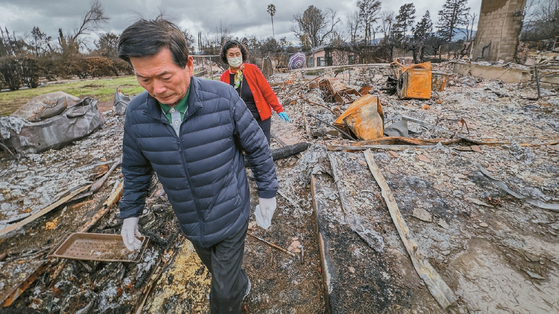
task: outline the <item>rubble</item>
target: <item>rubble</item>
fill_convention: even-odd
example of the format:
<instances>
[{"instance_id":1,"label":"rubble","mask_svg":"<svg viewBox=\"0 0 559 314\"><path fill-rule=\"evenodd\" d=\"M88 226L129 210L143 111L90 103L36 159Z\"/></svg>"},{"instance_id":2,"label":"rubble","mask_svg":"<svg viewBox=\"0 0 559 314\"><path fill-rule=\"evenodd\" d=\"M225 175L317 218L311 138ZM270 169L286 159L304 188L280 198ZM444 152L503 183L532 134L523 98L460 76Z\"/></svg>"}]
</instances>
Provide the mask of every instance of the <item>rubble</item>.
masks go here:
<instances>
[{"instance_id":1,"label":"rubble","mask_svg":"<svg viewBox=\"0 0 559 314\"><path fill-rule=\"evenodd\" d=\"M331 98L330 99L335 101L341 104L353 103L358 97L363 96L353 88L349 88L343 83L339 80L334 78L325 78L319 81L319 85L322 89L326 91Z\"/></svg>"},{"instance_id":2,"label":"rubble","mask_svg":"<svg viewBox=\"0 0 559 314\"><path fill-rule=\"evenodd\" d=\"M269 80L293 122L285 122L272 116L272 149L287 148L295 153L276 161L279 184L278 207L271 226L266 232L256 226L252 214L246 243L244 266L251 279L253 288L245 303L249 312L379 313L426 312L430 313L501 312L558 312L559 269L554 261L559 257L557 212L545 208L559 203L559 102L556 96L529 100L537 94L536 83L513 83L451 73L452 64L432 64L433 71L443 72L447 80L444 89L436 88L429 99L399 99L397 95L386 94L386 77L392 74L388 66L357 66L337 74L327 69L320 75L274 74ZM23 155L18 160L7 154L0 162L0 225L6 229L32 216L81 187L105 180L94 193L53 209L19 228L16 235L0 239L0 291L1 303L52 312L115 313L207 312L210 275L194 254L192 246L177 233L175 216L155 178L140 222L141 230L150 240L138 264L48 258L49 251L56 249L69 234L85 229L92 233L119 234L120 226L115 198L105 204L121 183L118 162L121 148L123 117L111 111L103 113L105 124L89 136L61 149ZM384 133L391 128L394 134L364 141L336 129L334 122L361 96L350 94L352 102L334 100L328 89L311 88L312 82L335 78L347 88L360 92L363 85L371 87L363 95L377 98L381 102ZM419 272L413 255L439 275L432 287ZM393 222L389 207L397 206L407 231ZM445 282L446 303L432 288ZM372 158L384 180L377 180L369 169ZM541 85L541 95L557 94L549 85ZM410 237L418 249L408 250ZM382 196L388 187L392 197ZM292 145L305 145L303 152ZM253 194L252 209L258 202Z\"/></svg>"}]
</instances>

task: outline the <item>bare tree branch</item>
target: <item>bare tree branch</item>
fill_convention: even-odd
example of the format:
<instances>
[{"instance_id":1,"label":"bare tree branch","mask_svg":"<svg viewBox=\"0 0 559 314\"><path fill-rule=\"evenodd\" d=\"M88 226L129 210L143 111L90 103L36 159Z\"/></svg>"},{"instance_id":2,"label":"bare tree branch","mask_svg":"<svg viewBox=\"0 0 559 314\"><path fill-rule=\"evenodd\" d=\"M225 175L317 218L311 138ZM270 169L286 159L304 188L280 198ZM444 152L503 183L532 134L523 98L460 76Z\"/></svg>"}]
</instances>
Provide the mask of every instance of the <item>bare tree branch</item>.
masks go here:
<instances>
[{"instance_id":1,"label":"bare tree branch","mask_svg":"<svg viewBox=\"0 0 559 314\"><path fill-rule=\"evenodd\" d=\"M80 27L75 31L73 36L71 39L75 42L79 36L84 35L89 35L91 32L96 30L100 25L100 24L107 23L110 18L105 16L103 7L99 0L92 0L90 4L91 4L90 9L84 13Z\"/></svg>"}]
</instances>

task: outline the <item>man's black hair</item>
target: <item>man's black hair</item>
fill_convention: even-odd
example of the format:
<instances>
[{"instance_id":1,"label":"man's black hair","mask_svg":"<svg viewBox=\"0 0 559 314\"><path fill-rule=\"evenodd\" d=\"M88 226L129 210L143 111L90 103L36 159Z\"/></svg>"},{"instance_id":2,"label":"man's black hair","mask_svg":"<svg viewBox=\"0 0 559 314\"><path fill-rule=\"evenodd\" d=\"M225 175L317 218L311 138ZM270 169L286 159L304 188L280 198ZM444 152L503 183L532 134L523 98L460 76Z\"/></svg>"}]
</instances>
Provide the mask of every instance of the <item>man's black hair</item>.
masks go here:
<instances>
[{"instance_id":1,"label":"man's black hair","mask_svg":"<svg viewBox=\"0 0 559 314\"><path fill-rule=\"evenodd\" d=\"M120 58L130 63L130 58L135 57L139 58L153 56L160 52L162 48L167 48L171 51L173 58L173 62L181 68L185 68L188 61L188 47L183 33L176 25L160 16L153 20L140 19L136 22L124 30L120 37L118 47L119 58Z\"/></svg>"}]
</instances>

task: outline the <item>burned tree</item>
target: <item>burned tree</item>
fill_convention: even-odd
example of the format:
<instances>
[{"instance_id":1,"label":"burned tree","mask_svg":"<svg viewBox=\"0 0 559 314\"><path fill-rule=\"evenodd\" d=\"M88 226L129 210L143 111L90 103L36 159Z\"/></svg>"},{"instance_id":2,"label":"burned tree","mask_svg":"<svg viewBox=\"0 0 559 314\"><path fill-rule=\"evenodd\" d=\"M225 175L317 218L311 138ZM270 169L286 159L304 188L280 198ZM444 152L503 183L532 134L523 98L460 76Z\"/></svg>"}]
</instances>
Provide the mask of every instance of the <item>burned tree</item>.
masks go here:
<instances>
[{"instance_id":1,"label":"burned tree","mask_svg":"<svg viewBox=\"0 0 559 314\"><path fill-rule=\"evenodd\" d=\"M14 56L20 53L25 45L26 45L24 41L20 39L16 38L15 33L10 34L6 26L3 31L0 27L0 57L7 56Z\"/></svg>"},{"instance_id":2,"label":"burned tree","mask_svg":"<svg viewBox=\"0 0 559 314\"><path fill-rule=\"evenodd\" d=\"M426 41L432 36L433 24L431 20L429 11L427 10L421 20L416 25L413 30L413 36L411 40L411 47L413 54L414 63L418 63L423 62L423 59Z\"/></svg>"},{"instance_id":3,"label":"burned tree","mask_svg":"<svg viewBox=\"0 0 559 314\"><path fill-rule=\"evenodd\" d=\"M31 33L31 42L27 44L32 48L34 56L38 57L47 53L47 51L52 50L50 46L50 42L52 39L52 37L47 35L40 30L40 28L35 26Z\"/></svg>"},{"instance_id":4,"label":"burned tree","mask_svg":"<svg viewBox=\"0 0 559 314\"><path fill-rule=\"evenodd\" d=\"M359 20L363 29L364 33L364 39L366 44L370 44L372 39L374 42L375 36L375 30L373 25L377 22L379 12L381 8L381 3L377 0L364 0L356 2L359 9Z\"/></svg>"},{"instance_id":5,"label":"burned tree","mask_svg":"<svg viewBox=\"0 0 559 314\"><path fill-rule=\"evenodd\" d=\"M361 26L359 18L359 14L356 10L355 12L348 13L346 18L347 20L346 22L348 26L349 38L351 44L354 45L357 43L357 39L358 31L359 30Z\"/></svg>"},{"instance_id":6,"label":"burned tree","mask_svg":"<svg viewBox=\"0 0 559 314\"><path fill-rule=\"evenodd\" d=\"M527 13L524 23L521 35L521 40L527 42L537 42L539 49L552 49L556 40L559 35L559 0L532 0L528 6ZM555 43L555 49L559 48L559 45Z\"/></svg>"},{"instance_id":7,"label":"burned tree","mask_svg":"<svg viewBox=\"0 0 559 314\"><path fill-rule=\"evenodd\" d=\"M407 49L408 42L407 33L413 29L413 25L415 18L416 9L413 3L407 3L400 7L398 15L396 15L395 20L393 31L396 42L398 42L401 48Z\"/></svg>"},{"instance_id":8,"label":"burned tree","mask_svg":"<svg viewBox=\"0 0 559 314\"><path fill-rule=\"evenodd\" d=\"M447 42L448 46L448 57L450 57L450 45L453 41L453 37L457 32L459 27L468 23L468 19L467 19L470 8L466 7L468 0L446 0L445 4L443 5L443 9L438 12L439 20L437 24L437 28L440 36L442 38Z\"/></svg>"},{"instance_id":9,"label":"burned tree","mask_svg":"<svg viewBox=\"0 0 559 314\"><path fill-rule=\"evenodd\" d=\"M225 42L231 38L230 30L228 25L221 21L216 26L213 32L206 33L207 35L200 32L198 34L198 47L199 51L205 54L210 54L215 55L219 54L221 47ZM187 37L187 43L190 47L191 43Z\"/></svg>"},{"instance_id":10,"label":"burned tree","mask_svg":"<svg viewBox=\"0 0 559 314\"><path fill-rule=\"evenodd\" d=\"M194 37L187 29L183 29L182 32L186 40L188 49L191 54L193 50L194 52L194 45L195 41Z\"/></svg>"},{"instance_id":11,"label":"burned tree","mask_svg":"<svg viewBox=\"0 0 559 314\"><path fill-rule=\"evenodd\" d=\"M119 35L109 32L101 35L99 40L96 43L97 48L97 52L102 56L113 59L118 57L118 43Z\"/></svg>"},{"instance_id":12,"label":"burned tree","mask_svg":"<svg viewBox=\"0 0 559 314\"><path fill-rule=\"evenodd\" d=\"M329 35L334 31L335 27L340 21L340 19L336 17L336 12L330 9L324 11L319 9L313 5L310 5L304 12L303 14L298 14L294 15L294 19L297 24L291 29L303 44L306 41L305 36L307 36L311 47L316 47L322 45L327 37Z\"/></svg>"},{"instance_id":13,"label":"burned tree","mask_svg":"<svg viewBox=\"0 0 559 314\"><path fill-rule=\"evenodd\" d=\"M92 0L90 3L90 9L83 14L81 23L79 27L75 29L72 35L64 36L61 28L59 31L59 42L64 53L65 49L75 50L77 48L79 52L79 46L84 43L79 38L85 35L88 35L99 28L101 24L107 23L110 18L105 16L103 7L99 0Z\"/></svg>"},{"instance_id":14,"label":"burned tree","mask_svg":"<svg viewBox=\"0 0 559 314\"><path fill-rule=\"evenodd\" d=\"M393 60L393 49L396 44L394 33L395 21L395 16L394 12L390 11L382 11L380 15L380 24L378 30L383 33L384 37L380 41L378 46L380 49L379 56L386 60Z\"/></svg>"}]
</instances>

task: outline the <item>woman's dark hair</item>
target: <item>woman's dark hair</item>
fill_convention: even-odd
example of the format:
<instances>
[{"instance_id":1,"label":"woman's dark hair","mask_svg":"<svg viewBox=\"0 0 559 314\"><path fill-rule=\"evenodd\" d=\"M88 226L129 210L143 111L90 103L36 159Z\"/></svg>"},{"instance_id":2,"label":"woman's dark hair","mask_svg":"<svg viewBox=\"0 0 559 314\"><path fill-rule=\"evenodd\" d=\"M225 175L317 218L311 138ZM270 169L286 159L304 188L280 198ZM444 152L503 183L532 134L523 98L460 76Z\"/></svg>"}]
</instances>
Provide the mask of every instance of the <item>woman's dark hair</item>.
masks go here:
<instances>
[{"instance_id":1,"label":"woman's dark hair","mask_svg":"<svg viewBox=\"0 0 559 314\"><path fill-rule=\"evenodd\" d=\"M243 44L236 40L230 40L224 44L222 48L220 53L220 57L222 61L223 62L227 65L228 64L227 57L227 52L230 48L234 48L237 47L241 50L242 58L243 62L247 62L249 54L247 49Z\"/></svg>"},{"instance_id":2,"label":"woman's dark hair","mask_svg":"<svg viewBox=\"0 0 559 314\"><path fill-rule=\"evenodd\" d=\"M188 61L188 49L185 37L181 30L173 23L164 19L160 16L153 20L149 20L141 19L136 22L124 30L120 37L118 47L119 58L120 58L130 63L130 57L144 57L156 55L162 48L168 48L171 52L173 56L173 62L181 68L185 68Z\"/></svg>"}]
</instances>

